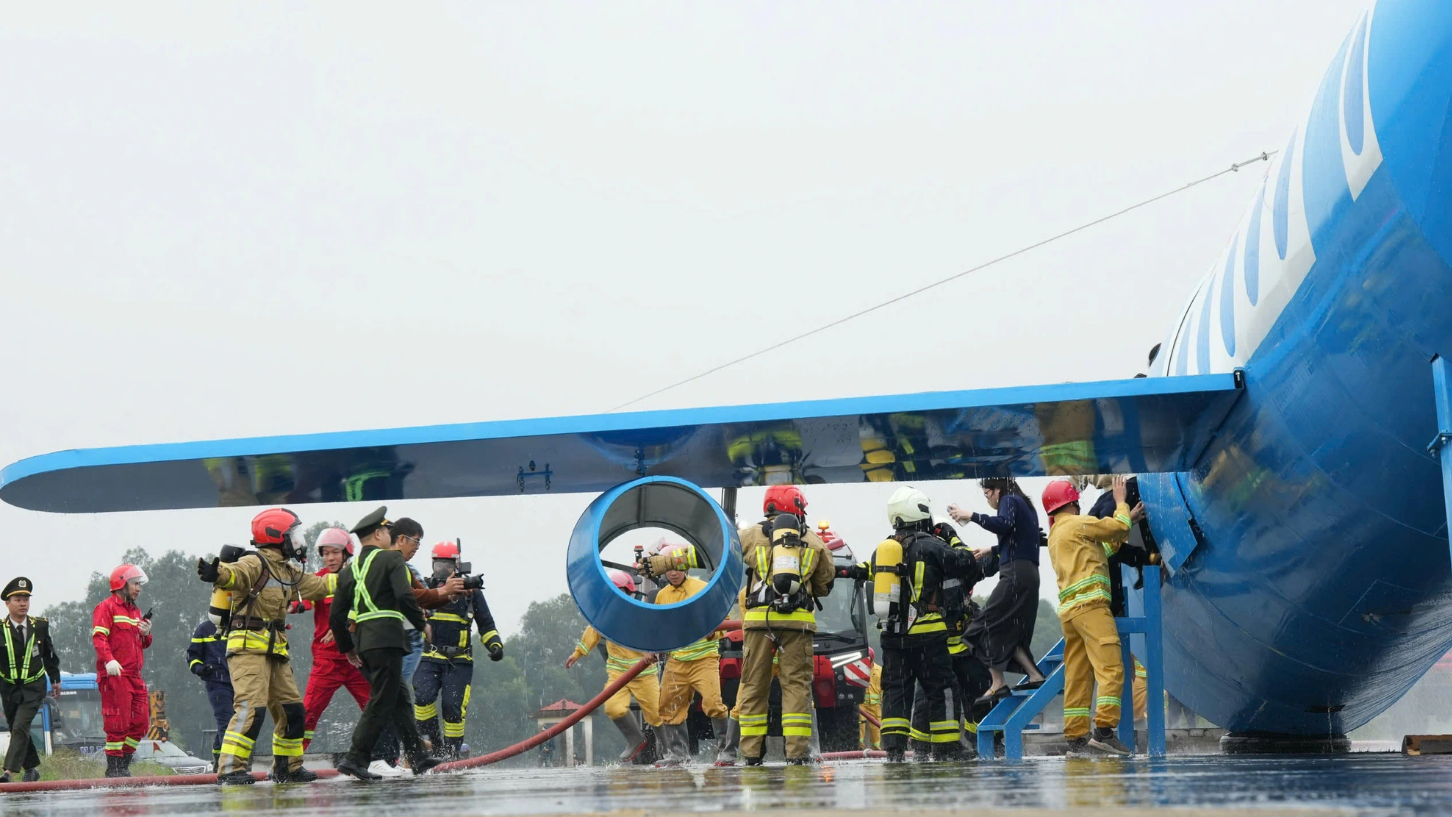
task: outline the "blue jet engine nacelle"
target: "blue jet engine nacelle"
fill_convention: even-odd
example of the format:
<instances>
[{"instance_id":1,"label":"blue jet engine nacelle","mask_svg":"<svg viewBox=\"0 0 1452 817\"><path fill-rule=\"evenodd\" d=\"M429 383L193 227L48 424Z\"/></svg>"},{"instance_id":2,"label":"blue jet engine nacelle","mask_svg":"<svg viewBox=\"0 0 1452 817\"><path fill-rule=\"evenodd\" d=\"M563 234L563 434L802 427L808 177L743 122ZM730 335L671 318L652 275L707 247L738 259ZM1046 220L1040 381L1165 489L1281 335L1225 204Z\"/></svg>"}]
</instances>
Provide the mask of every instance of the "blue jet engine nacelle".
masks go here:
<instances>
[{"instance_id":1,"label":"blue jet engine nacelle","mask_svg":"<svg viewBox=\"0 0 1452 817\"><path fill-rule=\"evenodd\" d=\"M712 632L729 614L737 599L744 577L740 540L736 529L721 507L699 486L676 477L658 476L634 480L606 491L590 504L573 529L567 552L567 577L571 593L585 619L609 641L638 651L663 652L687 646ZM626 595L613 584L599 555L608 544L626 532L645 527L664 528L683 536L714 569L705 589L685 601L669 605L648 604Z\"/></svg>"}]
</instances>

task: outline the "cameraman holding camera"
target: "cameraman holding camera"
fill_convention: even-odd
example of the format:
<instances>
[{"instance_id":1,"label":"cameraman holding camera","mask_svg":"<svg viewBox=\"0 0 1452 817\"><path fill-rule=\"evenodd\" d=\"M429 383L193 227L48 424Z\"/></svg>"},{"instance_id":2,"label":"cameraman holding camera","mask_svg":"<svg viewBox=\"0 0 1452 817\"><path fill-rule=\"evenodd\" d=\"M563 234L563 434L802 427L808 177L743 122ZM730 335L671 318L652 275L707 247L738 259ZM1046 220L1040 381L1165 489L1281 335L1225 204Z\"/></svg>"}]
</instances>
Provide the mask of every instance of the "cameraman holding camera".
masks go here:
<instances>
[{"instance_id":1,"label":"cameraman holding camera","mask_svg":"<svg viewBox=\"0 0 1452 817\"><path fill-rule=\"evenodd\" d=\"M461 758L467 710L473 675L473 661L470 634L471 623L477 625L481 640L494 662L503 659L503 644L482 590L484 577L468 575L472 565L460 561L459 543L445 541L435 545L432 551L432 576L425 582L432 588L441 587L453 577L461 578L466 592L453 598L449 604L426 613L431 630L420 665L414 676L415 716L421 732L449 758ZM440 696L443 710L442 744L437 720Z\"/></svg>"}]
</instances>

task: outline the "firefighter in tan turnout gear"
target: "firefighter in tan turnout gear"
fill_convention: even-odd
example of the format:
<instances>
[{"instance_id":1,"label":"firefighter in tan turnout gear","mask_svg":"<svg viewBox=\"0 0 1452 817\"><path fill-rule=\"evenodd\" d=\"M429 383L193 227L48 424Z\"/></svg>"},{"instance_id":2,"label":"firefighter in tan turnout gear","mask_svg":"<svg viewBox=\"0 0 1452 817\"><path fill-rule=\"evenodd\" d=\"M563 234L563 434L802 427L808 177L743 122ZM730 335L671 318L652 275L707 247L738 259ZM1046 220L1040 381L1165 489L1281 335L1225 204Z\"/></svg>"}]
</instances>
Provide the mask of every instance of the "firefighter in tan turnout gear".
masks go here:
<instances>
[{"instance_id":1,"label":"firefighter in tan turnout gear","mask_svg":"<svg viewBox=\"0 0 1452 817\"><path fill-rule=\"evenodd\" d=\"M257 551L224 562L218 558L198 561L199 578L231 594L230 624L226 636L227 665L234 687L234 714L223 738L218 771L219 784L252 784L251 759L263 722L264 709L271 714L275 729L272 741L274 763L271 778L279 782L312 782L318 776L303 767L305 709L289 663L285 615L290 602L317 601L331 594L336 575L321 577L307 572L300 562L305 548L299 517L287 509L276 508L264 511L252 521L252 542Z\"/></svg>"},{"instance_id":2,"label":"firefighter in tan turnout gear","mask_svg":"<svg viewBox=\"0 0 1452 817\"><path fill-rule=\"evenodd\" d=\"M743 614L743 664L738 696L741 757L747 765L761 765L764 755L773 660L777 661L782 707L782 725L788 763L809 763L813 705L811 700L817 600L831 593L836 574L831 555L817 535L807 531L804 520L807 502L796 486L773 486L767 490L763 507L767 519L740 531L747 577L741 603Z\"/></svg>"}]
</instances>

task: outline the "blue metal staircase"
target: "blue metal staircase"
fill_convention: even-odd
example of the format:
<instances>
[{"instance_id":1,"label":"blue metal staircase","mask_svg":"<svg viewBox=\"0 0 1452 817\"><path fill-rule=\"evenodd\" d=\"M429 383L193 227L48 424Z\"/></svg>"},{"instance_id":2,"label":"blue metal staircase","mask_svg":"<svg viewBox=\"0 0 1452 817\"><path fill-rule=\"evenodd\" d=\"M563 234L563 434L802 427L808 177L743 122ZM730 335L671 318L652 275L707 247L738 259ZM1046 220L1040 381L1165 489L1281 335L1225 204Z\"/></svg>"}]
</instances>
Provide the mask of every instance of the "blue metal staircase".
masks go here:
<instances>
[{"instance_id":1,"label":"blue metal staircase","mask_svg":"<svg viewBox=\"0 0 1452 817\"><path fill-rule=\"evenodd\" d=\"M1163 757L1165 753L1165 724L1161 616L1161 566L1144 567L1144 590L1140 606L1143 614L1116 619L1121 638L1125 680L1121 696L1129 711L1120 719L1119 738L1128 746L1135 746L1134 718L1132 709L1134 672L1131 651L1132 634L1142 634L1144 639L1144 665L1147 671L1147 701L1160 703L1148 707L1148 748L1151 757ZM1038 690L1014 691L1011 696L1000 701L978 725L977 741L980 759L996 758L994 745L997 734L1003 734L1005 759L1017 761L1023 758L1023 731L1040 728L1031 722L1062 693L1064 685L1063 660L1064 642L1062 638L1036 665L1047 680Z\"/></svg>"}]
</instances>

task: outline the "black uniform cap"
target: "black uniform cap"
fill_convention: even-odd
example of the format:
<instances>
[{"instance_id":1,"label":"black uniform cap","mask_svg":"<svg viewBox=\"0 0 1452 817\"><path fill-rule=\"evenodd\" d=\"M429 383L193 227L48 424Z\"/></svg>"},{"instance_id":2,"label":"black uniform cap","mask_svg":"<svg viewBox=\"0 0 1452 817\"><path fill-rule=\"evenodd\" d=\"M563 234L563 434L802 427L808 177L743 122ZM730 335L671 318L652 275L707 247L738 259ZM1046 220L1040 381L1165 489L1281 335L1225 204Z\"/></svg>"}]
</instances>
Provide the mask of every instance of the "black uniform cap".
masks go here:
<instances>
[{"instance_id":1,"label":"black uniform cap","mask_svg":"<svg viewBox=\"0 0 1452 817\"><path fill-rule=\"evenodd\" d=\"M367 537L379 527L388 527L393 524L386 518L387 506L380 506L374 511L362 518L353 528L350 532L358 536L360 540Z\"/></svg>"},{"instance_id":2,"label":"black uniform cap","mask_svg":"<svg viewBox=\"0 0 1452 817\"><path fill-rule=\"evenodd\" d=\"M30 580L24 577L17 577L9 582L0 593L0 599L8 600L12 595L24 595L28 596L32 594L33 586Z\"/></svg>"}]
</instances>

